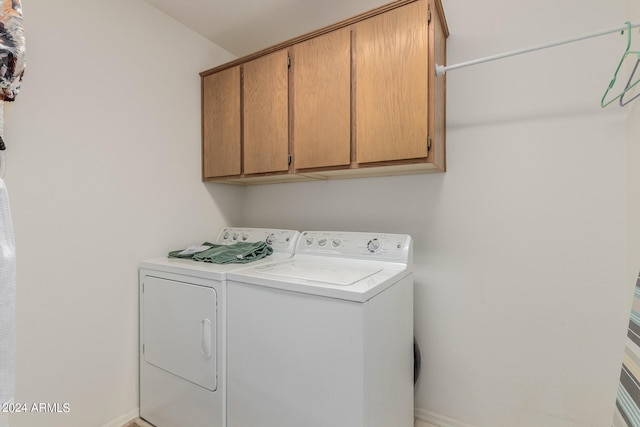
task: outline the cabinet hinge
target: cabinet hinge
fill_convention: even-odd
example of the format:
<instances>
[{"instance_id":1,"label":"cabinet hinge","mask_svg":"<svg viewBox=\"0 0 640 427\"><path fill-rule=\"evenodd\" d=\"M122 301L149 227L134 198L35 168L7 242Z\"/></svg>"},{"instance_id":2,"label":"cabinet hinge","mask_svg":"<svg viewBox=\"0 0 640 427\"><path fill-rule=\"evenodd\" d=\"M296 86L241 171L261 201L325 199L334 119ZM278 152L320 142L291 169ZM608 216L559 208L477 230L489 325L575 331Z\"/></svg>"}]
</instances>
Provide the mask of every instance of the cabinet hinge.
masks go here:
<instances>
[{"instance_id":1,"label":"cabinet hinge","mask_svg":"<svg viewBox=\"0 0 640 427\"><path fill-rule=\"evenodd\" d=\"M432 17L431 9L428 9L428 15L427 13L428 23L431 23Z\"/></svg>"},{"instance_id":2,"label":"cabinet hinge","mask_svg":"<svg viewBox=\"0 0 640 427\"><path fill-rule=\"evenodd\" d=\"M431 149L432 143L432 139L430 135L428 135L427 138L427 152Z\"/></svg>"},{"instance_id":3,"label":"cabinet hinge","mask_svg":"<svg viewBox=\"0 0 640 427\"><path fill-rule=\"evenodd\" d=\"M292 163L292 154L290 153L288 153L288 165L291 165Z\"/></svg>"},{"instance_id":4,"label":"cabinet hinge","mask_svg":"<svg viewBox=\"0 0 640 427\"><path fill-rule=\"evenodd\" d=\"M291 67L291 59L289 55L287 58L287 66L290 67Z\"/></svg>"}]
</instances>

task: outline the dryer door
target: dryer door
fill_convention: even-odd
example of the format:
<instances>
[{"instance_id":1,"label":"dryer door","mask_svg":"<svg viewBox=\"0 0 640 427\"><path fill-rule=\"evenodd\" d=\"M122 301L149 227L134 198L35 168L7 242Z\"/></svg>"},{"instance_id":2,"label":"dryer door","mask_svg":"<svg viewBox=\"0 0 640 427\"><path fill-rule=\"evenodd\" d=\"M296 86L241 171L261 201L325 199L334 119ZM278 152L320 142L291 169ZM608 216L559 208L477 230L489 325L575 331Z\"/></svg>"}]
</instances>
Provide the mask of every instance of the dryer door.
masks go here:
<instances>
[{"instance_id":1,"label":"dryer door","mask_svg":"<svg viewBox=\"0 0 640 427\"><path fill-rule=\"evenodd\" d=\"M217 390L216 353L216 291L212 288L154 277L146 276L143 283L142 326L144 360L162 369L212 391Z\"/></svg>"}]
</instances>

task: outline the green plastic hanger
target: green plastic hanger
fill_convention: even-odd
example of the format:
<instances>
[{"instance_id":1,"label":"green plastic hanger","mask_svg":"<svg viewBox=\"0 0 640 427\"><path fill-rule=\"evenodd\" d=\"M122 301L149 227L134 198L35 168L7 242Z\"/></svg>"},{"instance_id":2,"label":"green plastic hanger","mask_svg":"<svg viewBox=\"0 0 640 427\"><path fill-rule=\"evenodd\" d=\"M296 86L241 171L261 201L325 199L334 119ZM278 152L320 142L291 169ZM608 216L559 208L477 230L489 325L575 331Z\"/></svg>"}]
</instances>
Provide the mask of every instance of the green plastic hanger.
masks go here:
<instances>
[{"instance_id":1,"label":"green plastic hanger","mask_svg":"<svg viewBox=\"0 0 640 427\"><path fill-rule=\"evenodd\" d=\"M631 41L631 24L629 20L625 23L628 27L627 33L628 39L627 46L616 69L613 77L601 100L601 107L604 108L606 107L623 96L628 89L627 88L621 93L616 96L608 101L604 102L609 92L614 86L617 80L617 75L621 68L628 55L635 52L630 51ZM622 33L624 34L624 30Z\"/></svg>"},{"instance_id":2,"label":"green plastic hanger","mask_svg":"<svg viewBox=\"0 0 640 427\"><path fill-rule=\"evenodd\" d=\"M635 65L627 83L625 87L625 90L621 96L618 104L622 107L628 104L637 98L640 97L640 93L638 93L630 99L624 101L624 96L628 93L631 88L640 83L640 77L634 82L632 83L635 74L640 64L640 55L639 55Z\"/></svg>"},{"instance_id":3,"label":"green plastic hanger","mask_svg":"<svg viewBox=\"0 0 640 427\"><path fill-rule=\"evenodd\" d=\"M626 49L617 67L613 77L601 100L601 107L604 108L619 99L623 97L625 93L626 93L640 82L640 79L633 83L631 83L631 78L623 91L611 99L605 102L606 97L615 84L617 79L617 75L621 68L628 55L637 55L639 62L640 60L640 51L630 51L631 43L631 35L632 25L630 21L628 21L625 23L628 27L627 33L628 41Z\"/></svg>"}]
</instances>

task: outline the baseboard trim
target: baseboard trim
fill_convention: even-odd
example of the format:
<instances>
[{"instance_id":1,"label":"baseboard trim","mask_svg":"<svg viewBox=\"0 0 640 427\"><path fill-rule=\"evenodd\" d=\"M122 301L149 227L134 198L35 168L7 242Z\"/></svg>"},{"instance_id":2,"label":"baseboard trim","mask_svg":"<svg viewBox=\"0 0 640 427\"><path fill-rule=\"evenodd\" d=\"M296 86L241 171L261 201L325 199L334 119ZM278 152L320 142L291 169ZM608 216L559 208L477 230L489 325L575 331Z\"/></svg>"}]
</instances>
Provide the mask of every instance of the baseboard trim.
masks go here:
<instances>
[{"instance_id":1,"label":"baseboard trim","mask_svg":"<svg viewBox=\"0 0 640 427\"><path fill-rule=\"evenodd\" d=\"M476 427L472 425L440 414L425 410L416 408L415 413L416 423L415 427L423 427L423 422L438 427ZM139 408L138 408L125 415L120 416L115 420L103 425L102 427L121 427L139 417Z\"/></svg>"},{"instance_id":2,"label":"baseboard trim","mask_svg":"<svg viewBox=\"0 0 640 427\"><path fill-rule=\"evenodd\" d=\"M134 408L136 409L127 414L119 417L117 419L110 422L102 426L103 427L121 427L125 425L131 421L139 417L139 408Z\"/></svg>"},{"instance_id":3,"label":"baseboard trim","mask_svg":"<svg viewBox=\"0 0 640 427\"><path fill-rule=\"evenodd\" d=\"M476 427L474 426L463 422L446 416L425 410L416 408L415 411L415 416L416 420L436 426L441 427ZM421 427L420 422L416 422L416 427Z\"/></svg>"}]
</instances>

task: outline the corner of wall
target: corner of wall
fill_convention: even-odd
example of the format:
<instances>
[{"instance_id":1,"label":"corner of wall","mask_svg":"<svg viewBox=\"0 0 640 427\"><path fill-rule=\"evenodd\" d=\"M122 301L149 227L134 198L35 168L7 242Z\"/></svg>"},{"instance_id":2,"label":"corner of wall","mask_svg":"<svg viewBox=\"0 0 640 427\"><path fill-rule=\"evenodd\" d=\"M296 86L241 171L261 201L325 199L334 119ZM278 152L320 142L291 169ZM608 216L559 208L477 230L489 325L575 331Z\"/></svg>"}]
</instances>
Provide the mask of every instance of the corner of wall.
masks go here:
<instances>
[{"instance_id":1,"label":"corner of wall","mask_svg":"<svg viewBox=\"0 0 640 427\"><path fill-rule=\"evenodd\" d=\"M627 276L630 290L634 287L640 266L640 168L637 161L640 156L640 100L636 100L629 106L630 110L626 119L626 155L627 177L627 213L628 231L627 235L628 243L628 269ZM627 0L627 17L630 21L635 22L640 21L640 2L633 0Z\"/></svg>"}]
</instances>

